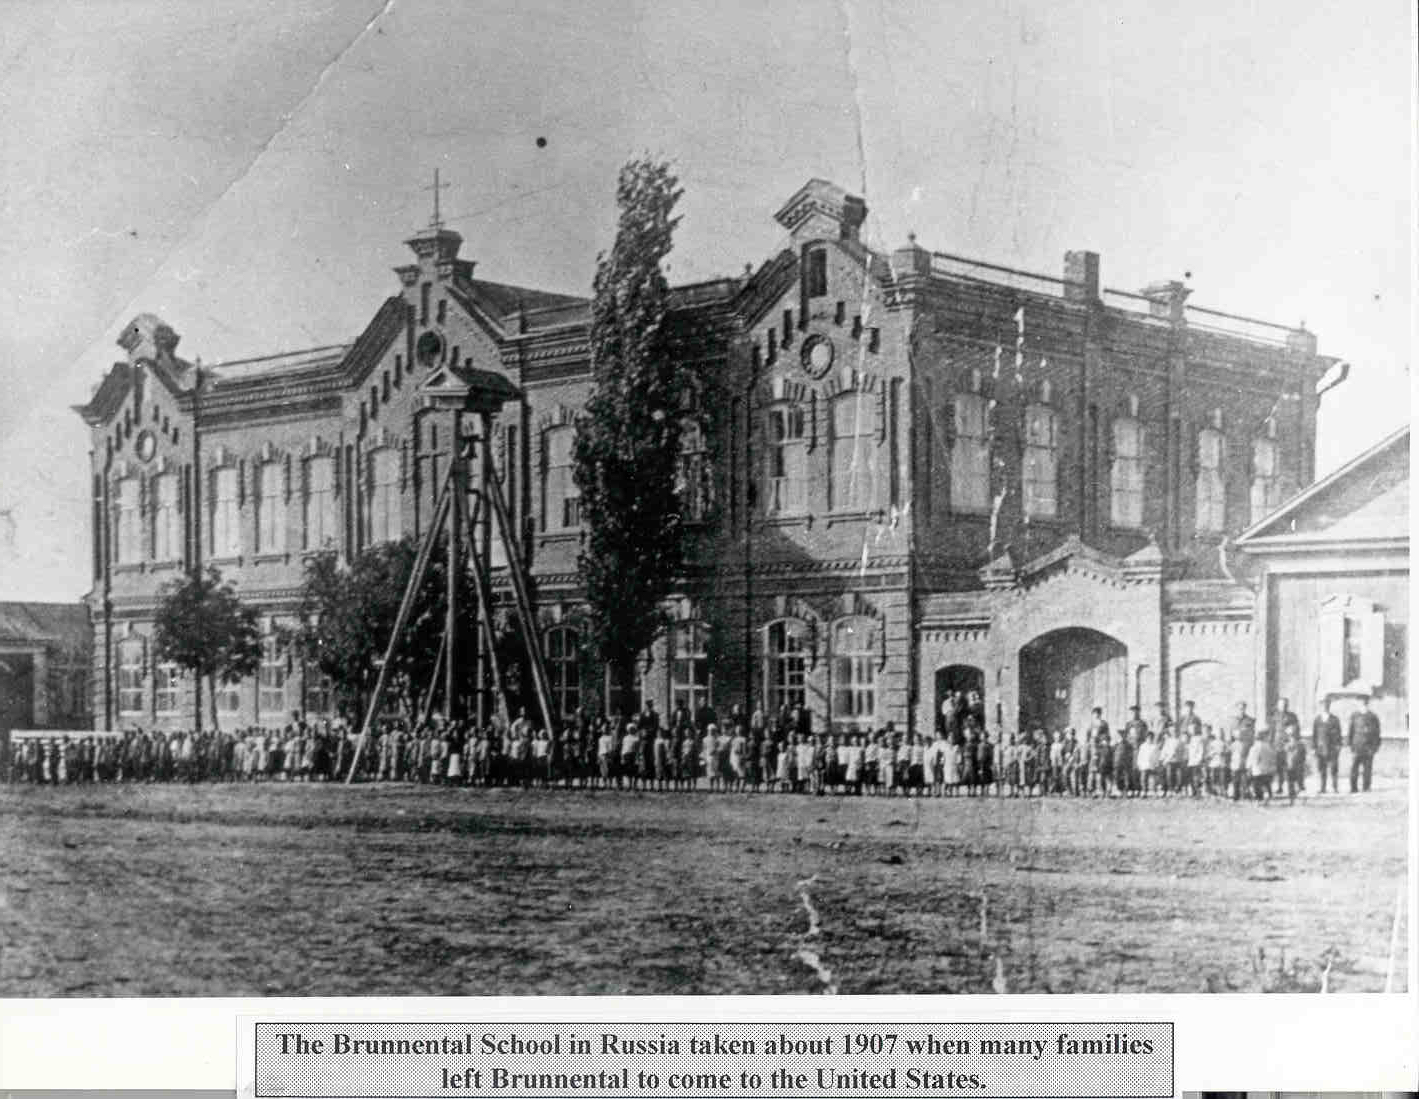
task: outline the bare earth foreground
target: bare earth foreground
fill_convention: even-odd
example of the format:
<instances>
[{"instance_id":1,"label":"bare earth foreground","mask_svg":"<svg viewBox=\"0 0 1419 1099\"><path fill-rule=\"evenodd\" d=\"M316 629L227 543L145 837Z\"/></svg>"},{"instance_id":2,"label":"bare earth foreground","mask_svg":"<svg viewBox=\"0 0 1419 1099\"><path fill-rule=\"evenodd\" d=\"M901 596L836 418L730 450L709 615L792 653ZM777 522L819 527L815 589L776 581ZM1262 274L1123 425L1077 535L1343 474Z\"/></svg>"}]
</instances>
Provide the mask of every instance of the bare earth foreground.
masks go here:
<instances>
[{"instance_id":1,"label":"bare earth foreground","mask_svg":"<svg viewBox=\"0 0 1419 1099\"><path fill-rule=\"evenodd\" d=\"M1406 927L1391 963L1397 897L1405 877L1405 780L1390 772L1369 796L1310 797L1292 808L1202 801L930 800L562 792L346 786L0 788L0 996L59 996L650 993L1260 991L1381 991L1392 963L1396 990L1404 988Z\"/></svg>"}]
</instances>

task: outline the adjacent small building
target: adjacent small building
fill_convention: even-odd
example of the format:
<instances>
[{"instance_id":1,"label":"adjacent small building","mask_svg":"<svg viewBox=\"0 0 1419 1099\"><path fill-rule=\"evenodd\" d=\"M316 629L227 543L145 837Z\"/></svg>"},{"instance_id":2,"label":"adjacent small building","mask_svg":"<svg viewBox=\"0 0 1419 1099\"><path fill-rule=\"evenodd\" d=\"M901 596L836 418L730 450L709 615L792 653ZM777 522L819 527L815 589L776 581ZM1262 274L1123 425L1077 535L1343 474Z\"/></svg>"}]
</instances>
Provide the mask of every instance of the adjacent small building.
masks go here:
<instances>
[{"instance_id":1,"label":"adjacent small building","mask_svg":"<svg viewBox=\"0 0 1419 1099\"><path fill-rule=\"evenodd\" d=\"M1363 698L1369 700L1386 738L1408 736L1409 508L1410 429L1407 425L1299 493L1238 537L1236 545L1256 568L1256 682L1269 714L1283 697L1306 719L1320 699L1328 699L1343 722Z\"/></svg>"},{"instance_id":2,"label":"adjacent small building","mask_svg":"<svg viewBox=\"0 0 1419 1099\"><path fill-rule=\"evenodd\" d=\"M89 690L92 655L92 632L87 607L82 603L0 602L0 740L13 729L45 728L78 730L92 725Z\"/></svg>"}]
</instances>

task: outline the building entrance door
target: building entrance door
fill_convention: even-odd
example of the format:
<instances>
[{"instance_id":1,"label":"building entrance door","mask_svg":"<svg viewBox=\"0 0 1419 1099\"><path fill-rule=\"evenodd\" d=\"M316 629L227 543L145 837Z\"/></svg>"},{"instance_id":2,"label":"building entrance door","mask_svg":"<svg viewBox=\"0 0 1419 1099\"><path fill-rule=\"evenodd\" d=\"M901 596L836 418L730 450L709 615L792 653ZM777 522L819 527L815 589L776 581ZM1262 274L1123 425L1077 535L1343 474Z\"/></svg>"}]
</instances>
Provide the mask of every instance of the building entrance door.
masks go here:
<instances>
[{"instance_id":1,"label":"building entrance door","mask_svg":"<svg viewBox=\"0 0 1419 1099\"><path fill-rule=\"evenodd\" d=\"M1020 728L1024 730L1045 729L1053 732L1070 726L1081 733L1088 726L1092 709L1098 706L1112 727L1121 723L1126 715L1127 648L1119 641L1096 630L1079 627L1055 630L1039 636L1021 648L1019 658Z\"/></svg>"}]
</instances>

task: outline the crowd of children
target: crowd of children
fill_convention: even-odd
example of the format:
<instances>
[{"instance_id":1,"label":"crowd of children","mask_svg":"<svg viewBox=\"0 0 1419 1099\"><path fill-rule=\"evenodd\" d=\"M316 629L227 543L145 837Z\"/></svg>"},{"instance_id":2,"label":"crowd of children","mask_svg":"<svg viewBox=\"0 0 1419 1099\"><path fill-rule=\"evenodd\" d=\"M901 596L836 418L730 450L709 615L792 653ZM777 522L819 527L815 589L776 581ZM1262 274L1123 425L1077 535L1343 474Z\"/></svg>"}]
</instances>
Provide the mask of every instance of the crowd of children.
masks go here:
<instances>
[{"instance_id":1,"label":"crowd of children","mask_svg":"<svg viewBox=\"0 0 1419 1099\"><path fill-rule=\"evenodd\" d=\"M979 696L950 696L930 733L897 732L890 721L879 729L818 733L802 707L786 707L772 720L736 708L721 725L707 709L693 716L683 707L664 723L651 704L631 719L579 714L556 733L537 727L524 713L511 723L476 724L437 718L412 728L402 720L383 721L363 746L345 723L291 721L284 729L192 732L127 731L120 737L87 736L16 740L5 762L9 781L48 784L107 782L328 781L354 776L365 781L477 786L835 794L918 797L1211 797L1264 801L1283 796L1294 802L1312 772L1338 792L1339 773L1349 772L1352 791L1369 788L1369 764L1379 743L1378 724L1364 705L1345 738L1327 707L1316 720L1309 746L1285 700L1271 728L1259 727L1241 704L1225 732L1203 723L1190 701L1176 722L1160 713L1151 726L1133 706L1131 720L1114 732L1097 708L1085 730L1007 732L986 729Z\"/></svg>"}]
</instances>

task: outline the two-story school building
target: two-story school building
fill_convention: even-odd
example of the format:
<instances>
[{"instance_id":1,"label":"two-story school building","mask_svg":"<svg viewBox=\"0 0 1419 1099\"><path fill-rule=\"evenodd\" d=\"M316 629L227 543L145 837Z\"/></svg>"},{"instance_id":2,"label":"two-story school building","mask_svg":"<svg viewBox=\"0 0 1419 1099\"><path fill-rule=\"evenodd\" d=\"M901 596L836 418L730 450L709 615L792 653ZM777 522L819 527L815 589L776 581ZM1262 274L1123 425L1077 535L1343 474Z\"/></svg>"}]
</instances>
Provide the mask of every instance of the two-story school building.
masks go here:
<instances>
[{"instance_id":1,"label":"two-story school building","mask_svg":"<svg viewBox=\"0 0 1419 1099\"><path fill-rule=\"evenodd\" d=\"M1071 250L1056 274L1033 273L929 250L915 242L886 253L860 239L866 205L830 182L811 180L774 214L785 234L781 249L745 274L673 289L674 324L698 385L684 403L682 494L694 531L690 565L668 605L674 624L648 655L640 692L660 708L806 705L819 729L928 728L948 690L980 689L992 721L1055 727L1083 724L1095 704L1117 721L1131 704L1170 709L1193 697L1205 719L1222 721L1238 701L1268 707L1256 669L1253 588L1236 575L1231 540L1312 480L1318 385L1336 360L1318 355L1313 334L1192 305L1182 282L1161 282L1136 293L1106 287L1097 254ZM426 389L483 370L501 375L513 394L493 421L488 456L508 501L530 578L556 705L564 714L604 699L604 672L585 650L577 557L583 538L571 443L590 390L589 301L479 277L458 233L437 225L413 237L394 289L351 343L200 367L178 355L175 330L151 314L137 317L119 340L125 353L80 412L92 431L94 711L98 725L192 723L192 684L155 659L148 639L160 586L196 564L218 566L261 611L270 636L259 676L219 692L224 725L270 724L331 711L330 686L280 647L276 629L294 613L306 556L329 547L348 558L377 542L425 531L450 453L450 420L426 400Z\"/></svg>"}]
</instances>

